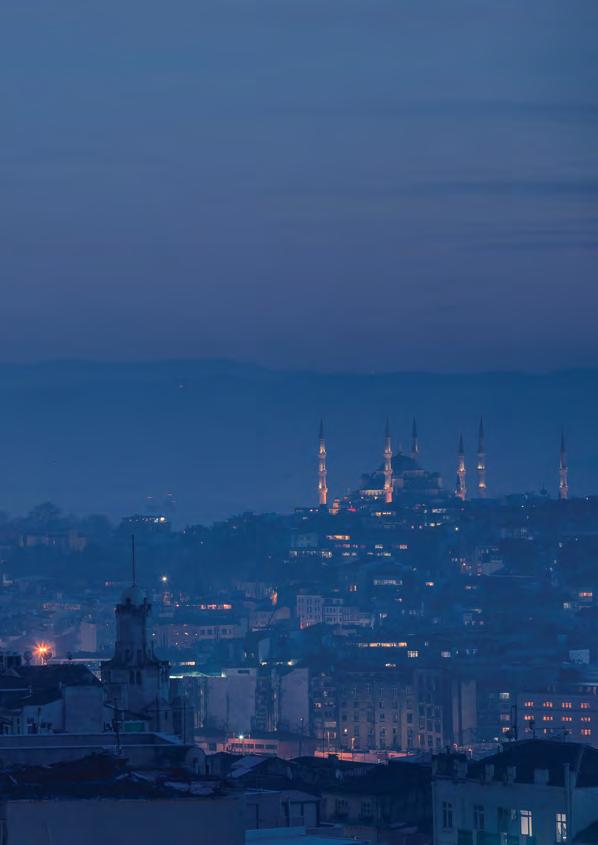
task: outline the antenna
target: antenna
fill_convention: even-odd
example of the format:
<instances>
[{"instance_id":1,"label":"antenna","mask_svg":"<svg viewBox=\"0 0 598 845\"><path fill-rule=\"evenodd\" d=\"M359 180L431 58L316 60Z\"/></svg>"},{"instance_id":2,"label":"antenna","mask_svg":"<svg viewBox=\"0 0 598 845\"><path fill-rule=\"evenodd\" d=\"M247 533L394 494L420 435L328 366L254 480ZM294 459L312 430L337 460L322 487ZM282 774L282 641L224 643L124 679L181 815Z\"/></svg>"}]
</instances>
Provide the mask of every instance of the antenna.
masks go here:
<instances>
[{"instance_id":1,"label":"antenna","mask_svg":"<svg viewBox=\"0 0 598 845\"><path fill-rule=\"evenodd\" d=\"M131 536L131 559L132 577L132 581L134 587L136 584L136 572L135 549L135 536L133 533Z\"/></svg>"}]
</instances>

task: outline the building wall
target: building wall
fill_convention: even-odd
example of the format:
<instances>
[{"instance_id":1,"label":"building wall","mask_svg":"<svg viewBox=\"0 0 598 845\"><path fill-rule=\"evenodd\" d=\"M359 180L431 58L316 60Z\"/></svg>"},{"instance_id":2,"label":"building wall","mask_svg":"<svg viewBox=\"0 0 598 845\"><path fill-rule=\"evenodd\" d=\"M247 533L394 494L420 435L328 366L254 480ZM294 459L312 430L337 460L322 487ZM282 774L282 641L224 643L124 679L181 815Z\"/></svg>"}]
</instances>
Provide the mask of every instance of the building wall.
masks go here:
<instances>
[{"instance_id":1,"label":"building wall","mask_svg":"<svg viewBox=\"0 0 598 845\"><path fill-rule=\"evenodd\" d=\"M280 683L278 695L279 714L278 725L280 729L307 734L309 733L309 713L310 709L309 694L309 668L294 668L280 677Z\"/></svg>"},{"instance_id":2,"label":"building wall","mask_svg":"<svg viewBox=\"0 0 598 845\"><path fill-rule=\"evenodd\" d=\"M12 845L32 845L36 843L57 843L64 845L104 845L109 842L113 845L163 845L167 842L175 842L179 845L223 845L241 845L244 841L243 803L232 797L199 799L123 800L105 799L81 800L20 800L1 802L0 807L0 819L4 824L6 839Z\"/></svg>"},{"instance_id":3,"label":"building wall","mask_svg":"<svg viewBox=\"0 0 598 845\"><path fill-rule=\"evenodd\" d=\"M63 691L65 712L65 721L64 730L69 733L95 733L103 731L105 718L104 707L104 692L102 687L98 685L86 685L88 686L65 687Z\"/></svg>"},{"instance_id":4,"label":"building wall","mask_svg":"<svg viewBox=\"0 0 598 845\"><path fill-rule=\"evenodd\" d=\"M359 673L347 677L339 683L339 714L338 731L340 748L347 751L365 749L389 749L400 750L404 745L403 728L403 708L404 692L399 675L393 672L382 675Z\"/></svg>"},{"instance_id":5,"label":"building wall","mask_svg":"<svg viewBox=\"0 0 598 845\"><path fill-rule=\"evenodd\" d=\"M252 668L231 668L223 672L221 676L211 676L206 678L205 713L206 727L221 728L229 732L240 734L247 734L251 732L255 716L256 690L256 670Z\"/></svg>"}]
</instances>

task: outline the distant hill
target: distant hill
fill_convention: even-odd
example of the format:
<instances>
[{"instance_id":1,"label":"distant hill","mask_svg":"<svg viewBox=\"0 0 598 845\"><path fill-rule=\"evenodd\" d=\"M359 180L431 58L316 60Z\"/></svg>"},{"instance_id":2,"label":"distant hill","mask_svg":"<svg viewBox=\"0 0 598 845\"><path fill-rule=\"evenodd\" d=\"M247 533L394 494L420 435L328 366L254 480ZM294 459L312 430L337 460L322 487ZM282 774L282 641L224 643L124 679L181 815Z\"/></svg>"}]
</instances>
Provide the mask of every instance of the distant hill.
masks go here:
<instances>
[{"instance_id":1,"label":"distant hill","mask_svg":"<svg viewBox=\"0 0 598 845\"><path fill-rule=\"evenodd\" d=\"M551 492L556 492L560 426L565 428L568 444L571 492L575 494L598 492L598 370L536 374L514 373L459 374L407 373L381 374L326 374L310 372L281 372L220 360L185 360L148 363L57 362L34 365L0 364L0 508L15 513L48 498L72 512L104 512L114 517L145 509L147 495L161 502L169 491L176 497L176 522L209 522L243 510L285 510L314 502L317 435L320 414L325 420L329 457L329 485L333 496L342 494L381 459L385 418L390 417L395 447L399 436L407 447L412 415L417 417L424 466L440 470L449 486L454 483L455 450L459 431L463 430L469 466L472 472L479 415L485 415L489 490L495 493L537 489L544 483Z\"/></svg>"}]
</instances>

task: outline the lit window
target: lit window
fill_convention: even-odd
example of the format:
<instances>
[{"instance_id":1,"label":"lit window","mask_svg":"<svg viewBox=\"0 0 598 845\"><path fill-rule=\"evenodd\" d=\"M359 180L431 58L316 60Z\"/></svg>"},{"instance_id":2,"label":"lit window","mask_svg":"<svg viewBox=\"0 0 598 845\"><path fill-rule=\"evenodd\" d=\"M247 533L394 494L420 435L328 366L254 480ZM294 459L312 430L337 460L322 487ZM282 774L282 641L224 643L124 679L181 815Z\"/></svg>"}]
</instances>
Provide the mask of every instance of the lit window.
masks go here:
<instances>
[{"instance_id":1,"label":"lit window","mask_svg":"<svg viewBox=\"0 0 598 845\"><path fill-rule=\"evenodd\" d=\"M591 717L589 716L584 716L580 717L580 719L581 722L588 723L592 721Z\"/></svg>"},{"instance_id":2,"label":"lit window","mask_svg":"<svg viewBox=\"0 0 598 845\"><path fill-rule=\"evenodd\" d=\"M592 732L593 731L589 728L582 728L581 731L581 735L586 736L590 736Z\"/></svg>"},{"instance_id":3,"label":"lit window","mask_svg":"<svg viewBox=\"0 0 598 845\"><path fill-rule=\"evenodd\" d=\"M563 843L567 841L567 817L566 813L560 812L556 814L556 828L555 832L556 834L555 838L557 843Z\"/></svg>"},{"instance_id":4,"label":"lit window","mask_svg":"<svg viewBox=\"0 0 598 845\"><path fill-rule=\"evenodd\" d=\"M580 709L588 709L590 708L590 704L587 702L582 702L580 705Z\"/></svg>"},{"instance_id":5,"label":"lit window","mask_svg":"<svg viewBox=\"0 0 598 845\"><path fill-rule=\"evenodd\" d=\"M453 829L453 808L452 803L447 801L443 801L442 806L442 823L444 829Z\"/></svg>"},{"instance_id":6,"label":"lit window","mask_svg":"<svg viewBox=\"0 0 598 845\"><path fill-rule=\"evenodd\" d=\"M499 695L499 699L507 701L510 700L510 693L508 692L500 692Z\"/></svg>"},{"instance_id":7,"label":"lit window","mask_svg":"<svg viewBox=\"0 0 598 845\"><path fill-rule=\"evenodd\" d=\"M542 706L547 709L549 709L553 708L553 702L551 701L544 701Z\"/></svg>"},{"instance_id":8,"label":"lit window","mask_svg":"<svg viewBox=\"0 0 598 845\"><path fill-rule=\"evenodd\" d=\"M534 701L530 700L524 702L524 707L529 708L533 708L534 706Z\"/></svg>"},{"instance_id":9,"label":"lit window","mask_svg":"<svg viewBox=\"0 0 598 845\"><path fill-rule=\"evenodd\" d=\"M533 825L532 812L529 810L520 810L520 832L522 836L533 836Z\"/></svg>"},{"instance_id":10,"label":"lit window","mask_svg":"<svg viewBox=\"0 0 598 845\"><path fill-rule=\"evenodd\" d=\"M572 702L561 702L561 708L566 709L571 709L572 707Z\"/></svg>"},{"instance_id":11,"label":"lit window","mask_svg":"<svg viewBox=\"0 0 598 845\"><path fill-rule=\"evenodd\" d=\"M550 715L544 715L543 717L543 721L553 721L553 717Z\"/></svg>"}]
</instances>

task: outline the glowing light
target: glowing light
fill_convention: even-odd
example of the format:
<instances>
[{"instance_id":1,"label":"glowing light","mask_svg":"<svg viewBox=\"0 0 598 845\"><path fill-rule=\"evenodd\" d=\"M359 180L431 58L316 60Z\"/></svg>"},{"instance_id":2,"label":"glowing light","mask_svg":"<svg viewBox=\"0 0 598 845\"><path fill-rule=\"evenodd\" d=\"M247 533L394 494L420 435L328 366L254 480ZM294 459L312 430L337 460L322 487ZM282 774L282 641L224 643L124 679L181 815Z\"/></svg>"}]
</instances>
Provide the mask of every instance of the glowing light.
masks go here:
<instances>
[{"instance_id":1,"label":"glowing light","mask_svg":"<svg viewBox=\"0 0 598 845\"><path fill-rule=\"evenodd\" d=\"M45 661L50 656L51 652L50 648L47 644L42 642L37 644L34 649L34 655L42 661Z\"/></svg>"},{"instance_id":2,"label":"glowing light","mask_svg":"<svg viewBox=\"0 0 598 845\"><path fill-rule=\"evenodd\" d=\"M161 578L162 583L167 583L168 580L168 576L164 575L162 575Z\"/></svg>"}]
</instances>

